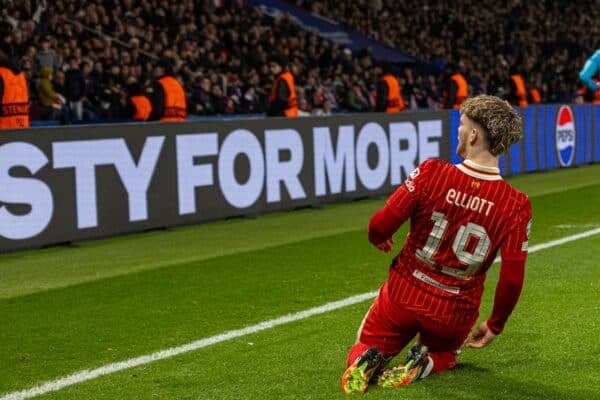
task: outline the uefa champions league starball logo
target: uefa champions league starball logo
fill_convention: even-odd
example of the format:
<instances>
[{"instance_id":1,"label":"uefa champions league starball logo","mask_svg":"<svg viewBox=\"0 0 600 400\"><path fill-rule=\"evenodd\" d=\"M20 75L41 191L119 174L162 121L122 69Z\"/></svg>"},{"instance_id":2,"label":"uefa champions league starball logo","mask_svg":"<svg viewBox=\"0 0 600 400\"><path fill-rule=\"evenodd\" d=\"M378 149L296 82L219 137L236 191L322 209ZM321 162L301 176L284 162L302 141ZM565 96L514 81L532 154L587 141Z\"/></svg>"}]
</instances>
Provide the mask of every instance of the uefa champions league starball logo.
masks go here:
<instances>
[{"instance_id":1,"label":"uefa champions league starball logo","mask_svg":"<svg viewBox=\"0 0 600 400\"><path fill-rule=\"evenodd\" d=\"M558 116L555 129L555 143L559 161L561 166L565 167L570 166L574 158L575 150L576 134L573 114L571 108L568 106L561 106L558 112Z\"/></svg>"}]
</instances>

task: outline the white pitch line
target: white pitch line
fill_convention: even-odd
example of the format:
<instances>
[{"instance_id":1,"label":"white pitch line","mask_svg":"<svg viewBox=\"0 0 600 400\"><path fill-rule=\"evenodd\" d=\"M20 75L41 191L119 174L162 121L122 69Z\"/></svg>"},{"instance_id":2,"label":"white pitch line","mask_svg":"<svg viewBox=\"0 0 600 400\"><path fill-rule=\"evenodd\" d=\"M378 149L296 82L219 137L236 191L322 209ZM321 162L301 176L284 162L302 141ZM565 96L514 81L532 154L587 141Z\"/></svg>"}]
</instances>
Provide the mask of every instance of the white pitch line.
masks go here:
<instances>
[{"instance_id":1,"label":"white pitch line","mask_svg":"<svg viewBox=\"0 0 600 400\"><path fill-rule=\"evenodd\" d=\"M43 383L29 389L8 393L2 396L0 400L21 400L44 394L106 375L134 367L169 358L216 344L269 329L356 304L374 298L378 291L372 291L347 298L295 313L289 314L240 329L228 331L221 334L199 340L186 344L119 362L113 363L91 370L83 370L61 378ZM529 247L529 253L532 253L598 234L600 234L600 228L599 228Z\"/></svg>"}]
</instances>

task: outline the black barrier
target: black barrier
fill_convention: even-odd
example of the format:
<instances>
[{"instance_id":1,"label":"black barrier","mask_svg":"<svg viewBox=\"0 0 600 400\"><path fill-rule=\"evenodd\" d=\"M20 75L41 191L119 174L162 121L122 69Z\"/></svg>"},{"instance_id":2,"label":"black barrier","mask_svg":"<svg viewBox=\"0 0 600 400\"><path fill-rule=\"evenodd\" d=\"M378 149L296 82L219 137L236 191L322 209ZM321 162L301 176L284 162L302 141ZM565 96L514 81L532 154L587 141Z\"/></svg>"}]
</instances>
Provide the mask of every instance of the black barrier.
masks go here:
<instances>
[{"instance_id":1,"label":"black barrier","mask_svg":"<svg viewBox=\"0 0 600 400\"><path fill-rule=\"evenodd\" d=\"M365 114L316 118L244 120L163 124L158 123L44 128L0 132L0 252L189 224L379 195L390 193L420 161L433 157L450 158L449 116L445 111L395 114Z\"/></svg>"}]
</instances>

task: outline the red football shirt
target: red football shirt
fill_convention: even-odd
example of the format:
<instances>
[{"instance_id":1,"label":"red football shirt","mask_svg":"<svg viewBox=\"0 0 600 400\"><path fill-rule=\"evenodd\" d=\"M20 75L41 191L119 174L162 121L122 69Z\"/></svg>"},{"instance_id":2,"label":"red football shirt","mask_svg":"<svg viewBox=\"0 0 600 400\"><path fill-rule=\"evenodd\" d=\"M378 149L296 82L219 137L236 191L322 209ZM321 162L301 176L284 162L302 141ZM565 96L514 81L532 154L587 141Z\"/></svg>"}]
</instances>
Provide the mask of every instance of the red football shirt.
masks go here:
<instances>
[{"instance_id":1,"label":"red football shirt","mask_svg":"<svg viewBox=\"0 0 600 400\"><path fill-rule=\"evenodd\" d=\"M389 238L406 219L410 218L411 227L401 252L397 259L397 268L409 270L411 279L437 297L460 297L473 306L479 306L486 272L500 250L503 262L501 275L506 275L504 281L511 281L512 288L518 289L517 293L497 293L495 312L498 321L494 331L500 332L519 295L523 277L522 267L527 256L527 245L531 216L531 207L528 197L511 186L502 179L497 168L484 167L467 160L463 164L453 165L437 158L423 162L389 198L384 208L374 216L369 227L369 238L375 245Z\"/></svg>"}]
</instances>

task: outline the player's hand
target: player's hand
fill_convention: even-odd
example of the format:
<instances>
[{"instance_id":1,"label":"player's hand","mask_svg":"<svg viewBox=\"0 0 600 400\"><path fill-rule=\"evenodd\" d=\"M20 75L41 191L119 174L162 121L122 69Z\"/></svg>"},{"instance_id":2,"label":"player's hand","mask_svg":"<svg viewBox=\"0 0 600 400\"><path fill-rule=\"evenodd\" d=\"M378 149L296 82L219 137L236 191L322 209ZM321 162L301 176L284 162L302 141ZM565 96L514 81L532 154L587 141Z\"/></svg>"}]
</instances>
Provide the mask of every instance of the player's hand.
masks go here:
<instances>
[{"instance_id":1,"label":"player's hand","mask_svg":"<svg viewBox=\"0 0 600 400\"><path fill-rule=\"evenodd\" d=\"M466 343L468 348L482 348L488 345L494 340L497 335L492 332L488 327L486 320L479 325L473 333L470 340Z\"/></svg>"},{"instance_id":2,"label":"player's hand","mask_svg":"<svg viewBox=\"0 0 600 400\"><path fill-rule=\"evenodd\" d=\"M375 246L381 251L387 253L391 251L393 247L394 241L393 243L393 238L389 238Z\"/></svg>"}]
</instances>

